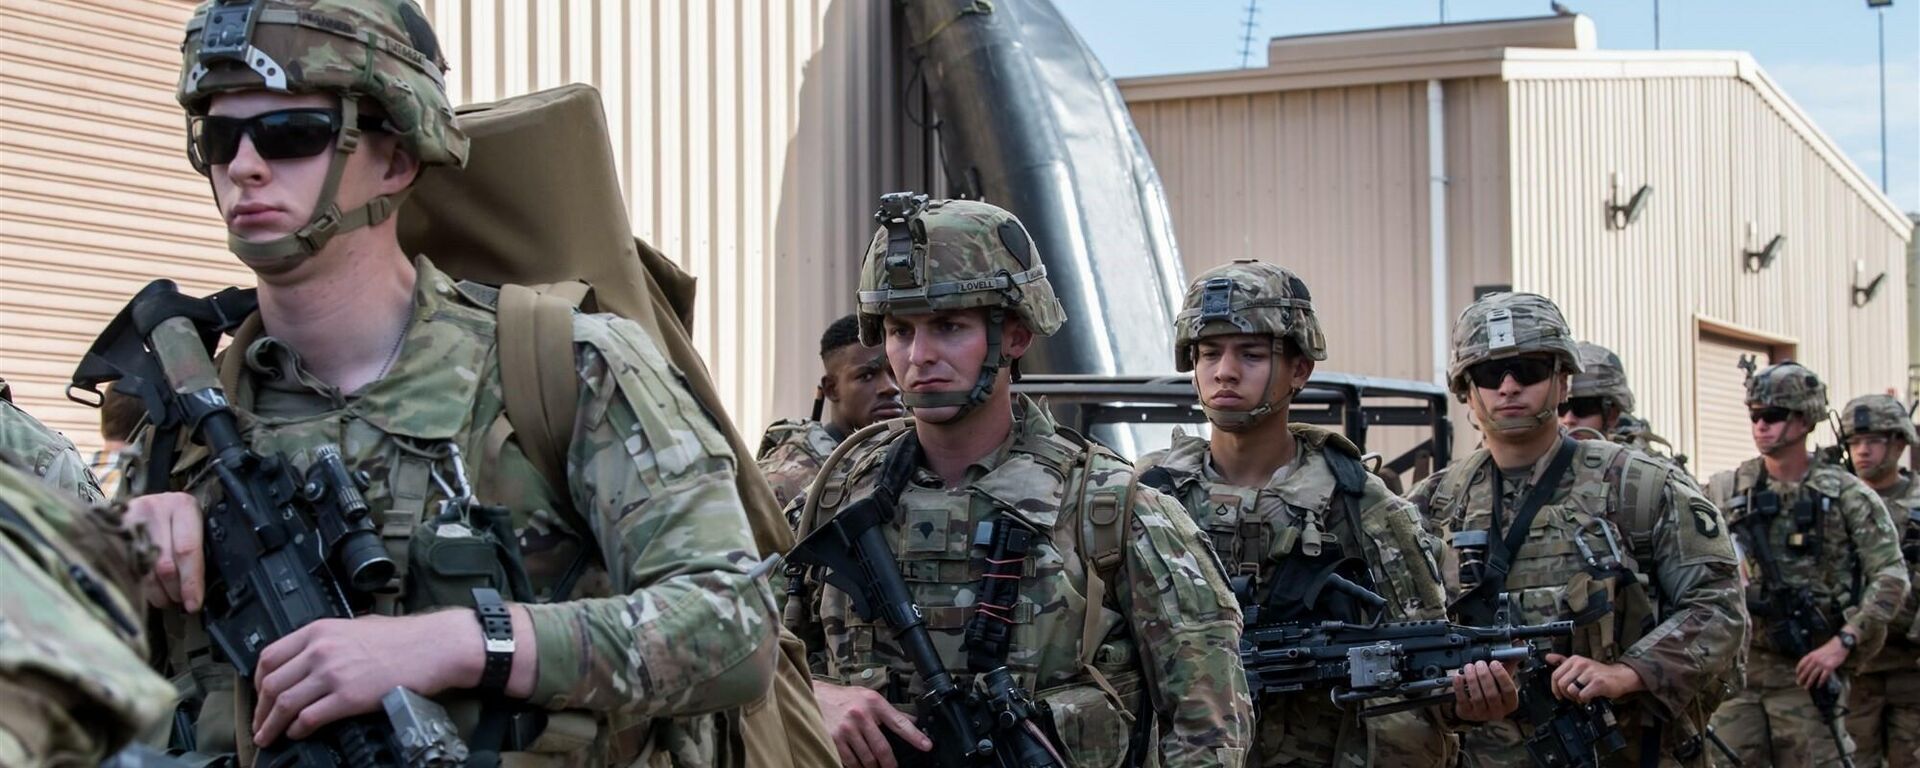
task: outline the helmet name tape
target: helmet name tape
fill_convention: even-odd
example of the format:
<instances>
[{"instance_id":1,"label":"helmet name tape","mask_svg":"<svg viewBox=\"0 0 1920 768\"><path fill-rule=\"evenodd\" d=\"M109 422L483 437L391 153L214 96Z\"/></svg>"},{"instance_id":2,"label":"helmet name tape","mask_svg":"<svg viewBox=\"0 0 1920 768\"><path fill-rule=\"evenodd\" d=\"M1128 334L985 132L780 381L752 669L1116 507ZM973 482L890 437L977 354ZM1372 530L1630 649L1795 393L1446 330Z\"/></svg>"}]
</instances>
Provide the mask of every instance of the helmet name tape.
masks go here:
<instances>
[{"instance_id":1,"label":"helmet name tape","mask_svg":"<svg viewBox=\"0 0 1920 768\"><path fill-rule=\"evenodd\" d=\"M1509 309L1503 307L1494 309L1488 314L1486 322L1489 349L1496 350L1512 347L1516 345L1513 315Z\"/></svg>"}]
</instances>

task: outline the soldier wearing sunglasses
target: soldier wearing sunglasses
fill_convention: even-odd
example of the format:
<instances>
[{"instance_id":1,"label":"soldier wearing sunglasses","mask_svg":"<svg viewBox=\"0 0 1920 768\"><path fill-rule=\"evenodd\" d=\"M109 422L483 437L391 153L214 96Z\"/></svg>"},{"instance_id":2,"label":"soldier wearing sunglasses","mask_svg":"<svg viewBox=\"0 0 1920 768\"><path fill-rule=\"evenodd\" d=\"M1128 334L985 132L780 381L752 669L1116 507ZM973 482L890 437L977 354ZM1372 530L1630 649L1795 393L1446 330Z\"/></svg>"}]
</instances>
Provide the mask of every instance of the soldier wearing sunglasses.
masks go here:
<instances>
[{"instance_id":1,"label":"soldier wearing sunglasses","mask_svg":"<svg viewBox=\"0 0 1920 768\"><path fill-rule=\"evenodd\" d=\"M1920 607L1920 591L1911 590L1890 628L1886 645L1856 675L1848 706L1847 729L1856 742L1858 762L1863 765L1885 764L1905 768L1920 764L1920 681L1915 661L1920 660L1920 637L1916 636L1915 610ZM1890 394L1860 396L1847 403L1838 416L1839 435L1846 448L1854 474L1878 494L1901 534L1901 549L1911 581L1920 567L1920 482L1909 469L1900 467L1900 456L1918 442L1909 410Z\"/></svg>"},{"instance_id":2,"label":"soldier wearing sunglasses","mask_svg":"<svg viewBox=\"0 0 1920 768\"><path fill-rule=\"evenodd\" d=\"M1454 619L1481 625L1504 617L1520 624L1571 619L1576 634L1545 650L1548 667L1522 671L1520 713L1475 729L1462 740L1467 765L1583 764L1702 765L1707 757L1704 731L1708 714L1736 686L1745 625L1733 551L1716 509L1667 465L1612 441L1577 441L1564 434L1555 412L1569 392L1569 377L1583 370L1568 326L1556 304L1533 293L1500 293L1484 297L1464 310L1453 327L1449 385L1485 438L1482 447L1419 484L1409 497L1448 539L1442 571L1449 583ZM1582 718L1611 706L1619 737L1596 743L1562 737L1546 724L1577 708Z\"/></svg>"},{"instance_id":3,"label":"soldier wearing sunglasses","mask_svg":"<svg viewBox=\"0 0 1920 768\"><path fill-rule=\"evenodd\" d=\"M1748 590L1754 622L1746 688L1713 715L1714 728L1747 765L1833 765L1853 750L1838 723L1841 708L1823 715L1813 692L1846 701L1849 681L1879 650L1908 590L1909 578L1899 547L1900 536L1874 490L1837 466L1815 461L1808 451L1808 437L1827 412L1827 387L1809 368L1787 361L1764 368L1747 379L1745 397L1758 456L1710 478L1705 493L1723 509L1748 561L1752 584ZM1802 593L1811 601L1817 617L1779 615L1768 598L1784 590ZM1811 650L1794 659L1783 629L1811 626L1804 644ZM1781 584L1768 578L1769 571L1779 574Z\"/></svg>"},{"instance_id":4,"label":"soldier wearing sunglasses","mask_svg":"<svg viewBox=\"0 0 1920 768\"><path fill-rule=\"evenodd\" d=\"M506 421L494 289L457 281L399 244L395 211L424 168L464 165L469 148L445 94L443 58L423 11L411 0L210 0L200 4L186 30L177 99L187 112L188 159L209 181L233 253L256 274L258 306L218 361L252 450L286 457L299 473L328 447L359 477L398 576L353 605L356 617L311 622L261 648L257 666L243 675L213 652L195 614L217 604L225 588L202 552L214 540L201 511L219 496L203 452L183 454L166 491L132 498L127 517L151 530L159 560L142 582L147 601L166 615L173 673L189 673L203 690L192 740L201 752L253 759L255 747L308 739L339 720L379 712L382 695L399 685L445 705L478 763L626 765L645 752L711 749L717 721L705 715L760 700L771 682L776 650L770 591L752 572L759 564L726 440L639 325L612 315L571 317L579 415L565 452L567 481L551 488Z\"/></svg>"},{"instance_id":5,"label":"soldier wearing sunglasses","mask_svg":"<svg viewBox=\"0 0 1920 768\"><path fill-rule=\"evenodd\" d=\"M1669 443L1651 431L1647 423L1633 416L1636 401L1619 356L1610 349L1591 342L1581 341L1575 346L1582 370L1572 375L1569 396L1557 407L1561 423L1575 439L1613 440L1670 463L1684 472L1685 456L1671 456Z\"/></svg>"}]
</instances>

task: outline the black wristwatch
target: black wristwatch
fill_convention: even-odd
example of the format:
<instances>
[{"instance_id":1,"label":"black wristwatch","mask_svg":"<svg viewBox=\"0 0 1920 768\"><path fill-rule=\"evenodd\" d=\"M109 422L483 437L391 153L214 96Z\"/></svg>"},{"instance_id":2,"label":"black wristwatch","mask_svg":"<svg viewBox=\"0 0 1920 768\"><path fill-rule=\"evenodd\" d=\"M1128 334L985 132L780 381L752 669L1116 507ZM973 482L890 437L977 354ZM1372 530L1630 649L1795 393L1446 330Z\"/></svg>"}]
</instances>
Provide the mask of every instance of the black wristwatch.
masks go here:
<instances>
[{"instance_id":1,"label":"black wristwatch","mask_svg":"<svg viewBox=\"0 0 1920 768\"><path fill-rule=\"evenodd\" d=\"M1837 633L1842 647L1849 651L1854 650L1858 642L1858 637L1853 632L1843 629Z\"/></svg>"},{"instance_id":2,"label":"black wristwatch","mask_svg":"<svg viewBox=\"0 0 1920 768\"><path fill-rule=\"evenodd\" d=\"M477 689L484 692L497 694L504 692L509 680L516 645L513 637L511 614L497 591L490 588L474 588L472 592L475 602L475 609L484 632L485 650L485 665Z\"/></svg>"}]
</instances>

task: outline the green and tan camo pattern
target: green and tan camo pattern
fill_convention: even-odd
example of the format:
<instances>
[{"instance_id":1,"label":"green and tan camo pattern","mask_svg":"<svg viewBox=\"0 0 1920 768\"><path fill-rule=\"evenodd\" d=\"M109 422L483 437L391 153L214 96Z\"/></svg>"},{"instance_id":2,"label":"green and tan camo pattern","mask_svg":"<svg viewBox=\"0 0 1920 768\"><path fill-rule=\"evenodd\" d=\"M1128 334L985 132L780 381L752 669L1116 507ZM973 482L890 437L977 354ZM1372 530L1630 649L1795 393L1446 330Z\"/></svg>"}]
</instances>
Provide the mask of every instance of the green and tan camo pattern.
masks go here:
<instances>
[{"instance_id":1,"label":"green and tan camo pattern","mask_svg":"<svg viewBox=\"0 0 1920 768\"><path fill-rule=\"evenodd\" d=\"M531 703L584 722L599 738L593 749L557 756L570 766L631 760L651 743L698 743L711 734L709 712L743 705L763 695L773 671L776 631L767 584L749 576L759 558L734 482L732 455L717 426L680 383L678 375L639 325L611 315L575 315L574 338L580 386L579 415L566 461L571 487L553 490L511 440L489 465L486 437L504 408L491 297L475 286L458 284L420 257L411 324L396 363L387 375L348 398L304 371L295 352L271 337L236 341L228 354L247 354L247 374L229 397L245 414L246 437L257 452L282 454L304 469L320 444L338 444L349 469L367 473L366 500L375 513L416 539L432 534L441 543L464 532L428 522L447 494L411 473L429 467L451 478L446 445L460 448L479 501L508 508L535 595L543 601L584 547L599 554L566 602L528 605L539 655ZM176 484L210 501L218 491L196 473L197 451L175 472ZM439 696L464 730L473 727L478 701L468 693ZM593 529L580 532L558 511L558 493L565 493Z\"/></svg>"},{"instance_id":2,"label":"green and tan camo pattern","mask_svg":"<svg viewBox=\"0 0 1920 768\"><path fill-rule=\"evenodd\" d=\"M1182 373L1193 368L1193 346L1198 340L1214 336L1246 334L1273 336L1278 339L1290 339L1310 358L1317 361L1326 360L1326 339L1311 305L1311 296L1307 285L1293 272L1277 265L1255 260L1237 260L1209 270L1192 280L1175 323L1175 368ZM1200 316L1207 283L1217 279L1232 280L1228 317L1208 320Z\"/></svg>"},{"instance_id":3,"label":"green and tan camo pattern","mask_svg":"<svg viewBox=\"0 0 1920 768\"><path fill-rule=\"evenodd\" d=\"M1747 379L1745 401L1749 407L1780 407L1803 415L1812 423L1817 423L1825 417L1828 405L1827 386L1813 371L1795 362L1782 362L1762 369Z\"/></svg>"},{"instance_id":4,"label":"green and tan camo pattern","mask_svg":"<svg viewBox=\"0 0 1920 768\"><path fill-rule=\"evenodd\" d=\"M1091 572L1081 543L1091 539L1078 490L1085 446L1058 435L1052 418L1029 398L1019 397L1014 432L1000 450L969 467L967 485L948 489L925 468L917 470L886 533L943 660L964 686L971 684L962 643L982 574L971 545L976 526L1001 514L1012 517L1040 532L1020 587L1009 665L1019 683L1050 704L1072 768L1118 766L1128 749L1123 712L1136 711L1143 694L1158 717L1157 764L1168 768L1240 766L1253 737L1253 716L1237 648L1242 619L1236 601L1215 566L1201 534L1176 502L1147 487L1138 487L1119 563L1100 607L1086 604ZM817 609L795 633L825 645L816 678L880 691L908 713L922 686L887 627L858 617L841 591L813 581ZM890 439L863 445L823 472L848 478L843 499L858 499L869 493ZM1130 464L1100 452L1093 457L1086 493L1119 497L1134 475ZM1088 610L1098 610L1101 644L1092 663L1112 684L1119 700L1095 686L1079 661L1083 624ZM820 520L833 509L810 497L804 520Z\"/></svg>"},{"instance_id":5,"label":"green and tan camo pattern","mask_svg":"<svg viewBox=\"0 0 1920 768\"><path fill-rule=\"evenodd\" d=\"M45 487L25 468L0 458L0 505L17 512L19 520L0 517L0 636L0 756L0 766L98 765L109 753L145 732L173 709L174 689L145 665L146 641L136 626L131 633L115 624L101 605L85 594L68 572L70 564L85 568L103 587L101 594L125 617L140 617L136 576L141 548L120 527L118 518L100 507L84 508L68 495Z\"/></svg>"},{"instance_id":6,"label":"green and tan camo pattern","mask_svg":"<svg viewBox=\"0 0 1920 768\"><path fill-rule=\"evenodd\" d=\"M71 441L14 405L8 396L8 384L0 378L0 452L11 456L13 460L47 485L88 504L101 503L105 497L88 468L88 464Z\"/></svg>"},{"instance_id":7,"label":"green and tan camo pattern","mask_svg":"<svg viewBox=\"0 0 1920 768\"><path fill-rule=\"evenodd\" d=\"M1649 693L1614 701L1634 765L1645 730L1658 718L1683 718L1717 703L1740 685L1747 619L1732 542L1719 511L1665 464L1607 441L1577 441L1571 468L1536 517L1513 563L1506 584L1518 607L1517 623L1565 620L1612 589L1591 578L1582 546L1602 557L1613 550L1606 533L1619 542L1618 560L1649 584L1653 627L1644 633L1617 608L1626 604L1617 594L1608 598L1616 608L1608 617L1579 628L1572 643L1560 642L1556 649L1631 667L1646 685ZM1490 530L1496 479L1484 447L1423 480L1408 496L1429 522L1450 537L1454 531ZM1473 729L1462 742L1476 765L1523 765L1528 760L1522 741L1531 727L1506 720ZM1460 596L1458 552L1447 546L1441 568L1452 599ZM1662 752L1670 752L1685 735L1676 727L1662 728ZM1511 488L1503 506L1511 516L1526 488ZM1532 466L1525 485L1530 486L1551 459L1551 451ZM1647 507L1629 515L1624 497L1646 500Z\"/></svg>"},{"instance_id":8,"label":"green and tan camo pattern","mask_svg":"<svg viewBox=\"0 0 1920 768\"><path fill-rule=\"evenodd\" d=\"M1291 425L1301 456L1286 477L1259 489L1229 485L1212 469L1209 442L1197 436L1176 435L1169 449L1141 458L1140 468L1163 467L1171 474L1175 497L1207 536L1229 572L1258 568L1253 594L1261 594L1285 561L1313 542L1366 562L1376 588L1389 602L1385 622L1446 619L1446 593L1437 568L1437 540L1427 534L1413 505L1389 492L1380 479L1368 473L1358 515L1361 531L1354 531L1336 498L1336 482L1325 453L1341 449L1358 455L1339 435L1307 425ZM1458 747L1441 712L1426 710L1362 719L1355 708L1336 706L1322 689L1287 695L1271 695L1256 702L1256 746L1247 763L1252 767L1381 765L1449 767Z\"/></svg>"},{"instance_id":9,"label":"green and tan camo pattern","mask_svg":"<svg viewBox=\"0 0 1920 768\"><path fill-rule=\"evenodd\" d=\"M1910 446L1919 444L1912 418L1907 408L1891 395L1872 394L1858 397L1848 402L1838 415L1840 436L1844 440L1858 433L1887 433L1901 438Z\"/></svg>"},{"instance_id":10,"label":"green and tan camo pattern","mask_svg":"<svg viewBox=\"0 0 1920 768\"><path fill-rule=\"evenodd\" d=\"M1568 398L1594 397L1611 399L1625 415L1635 411L1635 400L1622 363L1618 355L1608 348L1591 342L1581 341L1576 344L1576 354L1582 370L1571 377Z\"/></svg>"},{"instance_id":11,"label":"green and tan camo pattern","mask_svg":"<svg viewBox=\"0 0 1920 768\"><path fill-rule=\"evenodd\" d=\"M264 10L298 15L299 23L279 23L279 17L259 19L250 38L253 46L284 69L288 93L318 92L362 96L377 101L416 157L426 164L464 166L470 141L459 127L442 81L447 65L435 42L427 51L409 34L409 18L415 21L414 28L432 34L422 10L411 0L266 0ZM199 59L203 33L194 30L185 37L175 99L191 114L205 114L211 98L218 93L265 89L268 84L260 73L236 62L216 62L196 84L189 77ZM192 19L203 22L214 3L202 1Z\"/></svg>"},{"instance_id":12,"label":"green and tan camo pattern","mask_svg":"<svg viewBox=\"0 0 1920 768\"><path fill-rule=\"evenodd\" d=\"M1009 289L996 290L980 283L1001 275L1016 275L1044 264L1034 243L1019 219L1003 209L980 201L950 199L929 201L908 224L925 235L916 238L909 274L890 274L887 264L887 228L879 227L866 253L858 281L858 291L891 291L884 301L860 301L858 309L862 344L872 347L881 343L881 318L894 313L912 314L946 310L992 307L1012 309L1035 334L1049 337L1065 323L1066 315L1049 281L1044 278ZM926 292L939 293L947 288L955 291L928 298ZM1017 239L1010 247L1008 238ZM1024 257L1014 250L1025 250Z\"/></svg>"},{"instance_id":13,"label":"green and tan camo pattern","mask_svg":"<svg viewBox=\"0 0 1920 768\"><path fill-rule=\"evenodd\" d=\"M821 465L838 445L839 441L823 423L811 420L783 419L769 426L763 437L756 455L756 462L773 490L776 500L782 509L786 509L792 500L801 496L817 474Z\"/></svg>"},{"instance_id":14,"label":"green and tan camo pattern","mask_svg":"<svg viewBox=\"0 0 1920 768\"><path fill-rule=\"evenodd\" d=\"M1582 369L1569 326L1557 305L1539 294L1523 293L1493 293L1479 299L1464 309L1454 322L1451 333L1451 355L1448 371L1450 389L1459 397L1469 390L1465 370L1479 362L1536 353L1552 354L1558 361L1562 373L1579 373ZM1497 337L1495 325L1488 320L1497 310L1506 310L1512 317L1510 340Z\"/></svg>"}]
</instances>

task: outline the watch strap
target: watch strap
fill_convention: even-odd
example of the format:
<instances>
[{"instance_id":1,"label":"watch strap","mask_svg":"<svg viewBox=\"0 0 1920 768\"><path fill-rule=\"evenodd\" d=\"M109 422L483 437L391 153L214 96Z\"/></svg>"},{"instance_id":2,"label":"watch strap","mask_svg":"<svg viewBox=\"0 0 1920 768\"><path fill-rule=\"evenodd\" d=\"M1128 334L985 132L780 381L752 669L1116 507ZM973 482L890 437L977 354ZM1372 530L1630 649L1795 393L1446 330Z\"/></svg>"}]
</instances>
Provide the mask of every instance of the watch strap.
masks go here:
<instances>
[{"instance_id":1,"label":"watch strap","mask_svg":"<svg viewBox=\"0 0 1920 768\"><path fill-rule=\"evenodd\" d=\"M486 655L484 668L477 689L495 694L504 691L510 676L515 645L512 630L511 614L497 590L489 588L474 588L472 592L475 603L475 609L484 634Z\"/></svg>"}]
</instances>

